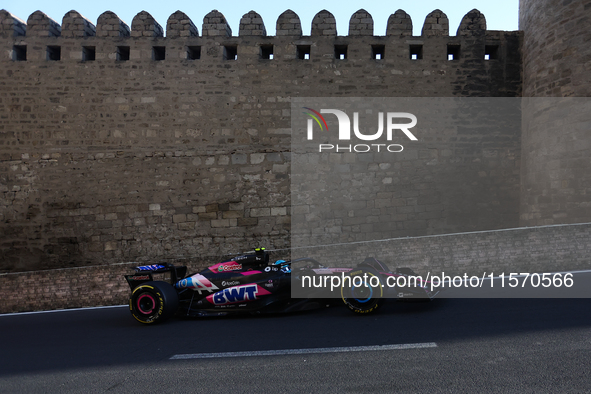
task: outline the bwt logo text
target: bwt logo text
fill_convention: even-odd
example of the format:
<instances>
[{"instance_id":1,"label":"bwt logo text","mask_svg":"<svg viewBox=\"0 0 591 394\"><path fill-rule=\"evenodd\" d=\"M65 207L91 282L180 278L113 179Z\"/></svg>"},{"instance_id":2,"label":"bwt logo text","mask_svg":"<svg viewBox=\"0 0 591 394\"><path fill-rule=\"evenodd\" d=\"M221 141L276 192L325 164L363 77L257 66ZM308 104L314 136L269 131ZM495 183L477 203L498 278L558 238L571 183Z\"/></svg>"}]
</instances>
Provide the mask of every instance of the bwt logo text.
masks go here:
<instances>
[{"instance_id":1,"label":"bwt logo text","mask_svg":"<svg viewBox=\"0 0 591 394\"><path fill-rule=\"evenodd\" d=\"M419 141L409 129L417 125L417 117L411 113L401 112L386 112L385 117L383 112L378 112L378 128L376 132L372 134L365 134L360 131L359 126L359 112L353 112L353 133L356 138L363 141L375 141L381 138L385 128L387 141L392 141L393 134L397 130L402 131L406 137L413 141ZM322 114L332 114L336 116L338 121L338 135L339 141L351 141L352 136L351 129L351 122L349 116L343 111L335 109L321 109L320 112L308 107L303 107L309 112L303 112L310 117L307 121L307 140L313 140L314 136L314 122L316 122L322 131L326 130L328 133L328 126L326 121ZM354 152L361 153L373 151L403 152L403 146L399 144L374 143L370 144L333 144L325 143L319 145L319 152L327 151L340 152ZM410 122L398 123L402 119L411 121Z\"/></svg>"}]
</instances>

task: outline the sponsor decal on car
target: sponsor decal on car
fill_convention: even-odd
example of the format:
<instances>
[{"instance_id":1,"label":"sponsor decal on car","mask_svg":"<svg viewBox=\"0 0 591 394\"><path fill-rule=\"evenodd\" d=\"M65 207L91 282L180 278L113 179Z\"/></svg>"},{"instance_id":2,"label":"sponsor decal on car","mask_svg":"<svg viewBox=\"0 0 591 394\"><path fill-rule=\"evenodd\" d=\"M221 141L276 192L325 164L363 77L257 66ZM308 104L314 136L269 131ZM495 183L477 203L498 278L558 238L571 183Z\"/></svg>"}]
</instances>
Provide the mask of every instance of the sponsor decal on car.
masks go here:
<instances>
[{"instance_id":1,"label":"sponsor decal on car","mask_svg":"<svg viewBox=\"0 0 591 394\"><path fill-rule=\"evenodd\" d=\"M213 292L220 289L208 279L204 276L200 274L196 274L192 276L181 280L176 283L175 286L178 289L190 288L191 289L200 293L201 295L202 291Z\"/></svg>"},{"instance_id":2,"label":"sponsor decal on car","mask_svg":"<svg viewBox=\"0 0 591 394\"><path fill-rule=\"evenodd\" d=\"M150 280L150 276L148 275L144 275L142 276L133 276L128 279L138 281L141 280Z\"/></svg>"},{"instance_id":3,"label":"sponsor decal on car","mask_svg":"<svg viewBox=\"0 0 591 394\"><path fill-rule=\"evenodd\" d=\"M247 284L245 285L228 288L206 297L209 302L215 305L223 305L232 304L256 300L259 296L271 294L270 292L260 287L256 284Z\"/></svg>"},{"instance_id":4,"label":"sponsor decal on car","mask_svg":"<svg viewBox=\"0 0 591 394\"><path fill-rule=\"evenodd\" d=\"M240 270L244 267L240 264L235 261L228 261L230 262L225 262L219 263L208 268L213 272L226 272Z\"/></svg>"},{"instance_id":5,"label":"sponsor decal on car","mask_svg":"<svg viewBox=\"0 0 591 394\"><path fill-rule=\"evenodd\" d=\"M281 272L286 273L286 274L291 273L291 269L290 266L285 266L281 268Z\"/></svg>"},{"instance_id":6,"label":"sponsor decal on car","mask_svg":"<svg viewBox=\"0 0 591 394\"><path fill-rule=\"evenodd\" d=\"M223 281L222 280L221 285L225 287L228 286L235 286L240 284L240 282L238 281Z\"/></svg>"},{"instance_id":7,"label":"sponsor decal on car","mask_svg":"<svg viewBox=\"0 0 591 394\"><path fill-rule=\"evenodd\" d=\"M271 288L275 285L274 284L273 280L268 280L268 282L263 285L266 287Z\"/></svg>"},{"instance_id":8,"label":"sponsor decal on car","mask_svg":"<svg viewBox=\"0 0 591 394\"><path fill-rule=\"evenodd\" d=\"M223 265L219 267L218 266L218 271L221 272L238 270L242 269L242 265L240 264L235 263L233 264L227 265Z\"/></svg>"},{"instance_id":9,"label":"sponsor decal on car","mask_svg":"<svg viewBox=\"0 0 591 394\"><path fill-rule=\"evenodd\" d=\"M160 269L167 268L163 265L157 264L153 264L155 265L140 266L136 268L137 270L142 271L155 271Z\"/></svg>"},{"instance_id":10,"label":"sponsor decal on car","mask_svg":"<svg viewBox=\"0 0 591 394\"><path fill-rule=\"evenodd\" d=\"M264 259L260 256L244 255L240 256L238 256L233 259L236 261L237 261L249 259L253 259L256 261L261 261Z\"/></svg>"}]
</instances>

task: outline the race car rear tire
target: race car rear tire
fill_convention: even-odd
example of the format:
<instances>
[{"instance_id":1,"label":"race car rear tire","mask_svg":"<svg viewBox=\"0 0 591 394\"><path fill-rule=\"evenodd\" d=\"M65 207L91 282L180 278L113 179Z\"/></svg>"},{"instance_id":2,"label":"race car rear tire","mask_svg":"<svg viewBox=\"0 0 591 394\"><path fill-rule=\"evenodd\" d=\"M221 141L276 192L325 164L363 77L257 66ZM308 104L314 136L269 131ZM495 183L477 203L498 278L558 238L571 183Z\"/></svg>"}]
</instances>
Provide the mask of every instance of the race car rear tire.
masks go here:
<instances>
[{"instance_id":1,"label":"race car rear tire","mask_svg":"<svg viewBox=\"0 0 591 394\"><path fill-rule=\"evenodd\" d=\"M169 283L161 281L149 281L141 284L134 289L130 298L130 309L133 317L141 323L146 324L154 324L164 321L175 314L178 308L178 296L175 289Z\"/></svg>"},{"instance_id":2,"label":"race car rear tire","mask_svg":"<svg viewBox=\"0 0 591 394\"><path fill-rule=\"evenodd\" d=\"M367 267L359 267L347 273L345 276L351 279L343 282L341 289L341 296L343 301L352 312L359 314L370 314L375 312L380 308L384 301L384 287L383 280L380 274L376 271Z\"/></svg>"}]
</instances>

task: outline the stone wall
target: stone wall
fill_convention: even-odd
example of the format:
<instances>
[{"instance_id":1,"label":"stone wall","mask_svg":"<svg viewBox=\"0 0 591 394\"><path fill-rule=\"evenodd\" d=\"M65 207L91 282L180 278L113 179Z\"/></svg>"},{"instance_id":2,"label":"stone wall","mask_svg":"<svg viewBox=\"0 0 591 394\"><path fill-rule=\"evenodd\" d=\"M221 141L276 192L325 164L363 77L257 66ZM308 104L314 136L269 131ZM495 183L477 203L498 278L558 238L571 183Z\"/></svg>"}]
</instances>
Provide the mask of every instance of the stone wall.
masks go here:
<instances>
[{"instance_id":1,"label":"stone wall","mask_svg":"<svg viewBox=\"0 0 591 394\"><path fill-rule=\"evenodd\" d=\"M431 275L474 275L482 277L483 273L496 275L525 272L532 273L559 272L591 268L591 224L533 227L481 232L395 239L372 242L311 248L307 250L303 249L271 251L272 259L283 258L290 252L293 258L311 256L328 266L353 266L369 257L375 257L384 262L392 269L408 266L424 277L429 271ZM128 302L129 288L122 275L133 272L134 263L15 273L0 274L0 297L3 301L0 307L0 313L32 311L107 305L122 305ZM217 261L220 257L209 256L199 260L178 261L189 266L189 272L198 271Z\"/></svg>"},{"instance_id":2,"label":"stone wall","mask_svg":"<svg viewBox=\"0 0 591 394\"><path fill-rule=\"evenodd\" d=\"M292 98L292 128L291 205L291 247L297 247L385 239L398 237L448 233L488 229L517 227L519 193L521 116L520 98L472 98L372 98L354 99L332 98ZM390 111L404 111L416 117L418 123L410 129L415 140L411 140L399 129L376 140L358 139L350 128L351 140L339 136L343 123L330 110L337 109L366 136L374 134ZM306 125L311 119L309 108L324 111L327 133L316 124Z\"/></svg>"},{"instance_id":3,"label":"stone wall","mask_svg":"<svg viewBox=\"0 0 591 394\"><path fill-rule=\"evenodd\" d=\"M591 223L582 224L543 226L528 228L519 228L428 236L397 238L386 240L294 249L292 253L292 258L311 256L329 266L353 266L369 257L374 257L383 262L392 270L398 267L410 267L423 277L429 272L433 275L439 275L442 271L449 275L475 275L481 277L485 273L499 275L503 273L520 272L536 273L587 270L591 269Z\"/></svg>"},{"instance_id":4,"label":"stone wall","mask_svg":"<svg viewBox=\"0 0 591 394\"><path fill-rule=\"evenodd\" d=\"M71 268L0 275L1 286L0 290L3 300L1 313L75 308L82 307L113 305L119 305L128 303L129 287L122 275L132 273L130 269L133 265L126 264L122 265L115 265Z\"/></svg>"},{"instance_id":5,"label":"stone wall","mask_svg":"<svg viewBox=\"0 0 591 394\"><path fill-rule=\"evenodd\" d=\"M205 16L200 30L182 11L174 14L162 25L145 12L138 13L130 27L108 10L94 24L73 11L65 15L61 25L38 11L24 22L2 10L0 16L0 270L8 271L117 263L126 260L148 261L243 251L261 244L273 249L290 247L290 102L292 97L433 97L474 96L513 97L521 95L521 32L487 31L484 16L473 10L465 16L455 36L449 36L448 18L438 9L426 18L422 36L411 36L412 20L401 10L390 16L385 37L373 31L372 16L361 9L351 17L349 35L339 35L331 12L321 11L314 17L311 36L302 36L299 17L288 10L277 19L277 36L267 36L262 18L252 11L243 17L236 37L221 12L213 11ZM473 216L464 215L450 228L422 228L422 234L473 230ZM519 186L515 179L490 169L491 184L499 184L516 197ZM498 228L500 224L484 220L478 229ZM518 219L518 201L514 197L509 208Z\"/></svg>"},{"instance_id":6,"label":"stone wall","mask_svg":"<svg viewBox=\"0 0 591 394\"><path fill-rule=\"evenodd\" d=\"M566 101L557 106L554 100L529 100L524 110L524 122L522 132L522 176L521 199L521 224L529 226L546 224L587 222L591 220L591 138L587 108L577 105L567 109L574 101ZM583 0L566 1L558 0L520 0L520 29L524 31L523 52L523 96L528 97L579 97L588 99L591 94L591 31L589 27L591 20L591 2Z\"/></svg>"}]
</instances>

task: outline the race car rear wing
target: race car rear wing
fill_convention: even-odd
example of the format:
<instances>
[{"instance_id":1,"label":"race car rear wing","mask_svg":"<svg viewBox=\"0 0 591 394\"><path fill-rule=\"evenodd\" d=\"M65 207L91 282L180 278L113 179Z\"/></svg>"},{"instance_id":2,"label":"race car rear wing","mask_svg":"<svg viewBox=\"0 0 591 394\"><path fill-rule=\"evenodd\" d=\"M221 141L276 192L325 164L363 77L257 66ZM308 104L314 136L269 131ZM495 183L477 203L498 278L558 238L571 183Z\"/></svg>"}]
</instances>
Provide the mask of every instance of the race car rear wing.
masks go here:
<instances>
[{"instance_id":1,"label":"race car rear wing","mask_svg":"<svg viewBox=\"0 0 591 394\"><path fill-rule=\"evenodd\" d=\"M142 283L154 280L154 274L163 274L161 275L155 275L163 277L161 279L168 282L173 285L186 276L187 270L187 266L178 266L168 263L161 263L158 264L135 267L135 273L130 275L124 275L129 285L132 290Z\"/></svg>"}]
</instances>

